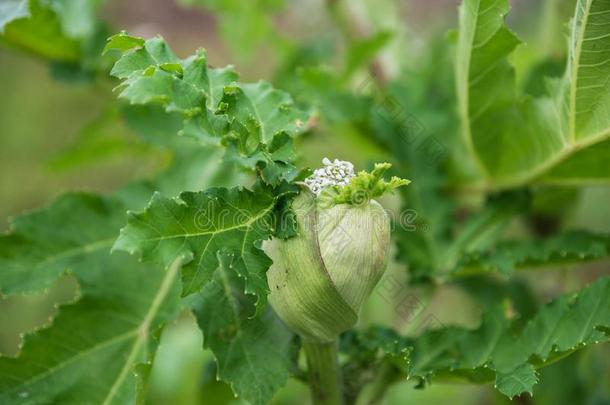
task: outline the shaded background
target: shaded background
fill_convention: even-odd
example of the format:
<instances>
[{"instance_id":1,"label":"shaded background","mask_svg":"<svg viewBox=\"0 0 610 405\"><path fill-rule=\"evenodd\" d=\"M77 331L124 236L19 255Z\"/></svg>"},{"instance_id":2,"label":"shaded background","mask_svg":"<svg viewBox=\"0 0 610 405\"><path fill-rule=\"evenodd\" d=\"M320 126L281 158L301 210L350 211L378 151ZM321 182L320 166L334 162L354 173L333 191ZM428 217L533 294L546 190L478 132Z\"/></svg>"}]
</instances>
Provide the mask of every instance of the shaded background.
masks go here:
<instances>
[{"instance_id":1,"label":"shaded background","mask_svg":"<svg viewBox=\"0 0 610 405\"><path fill-rule=\"evenodd\" d=\"M75 189L111 191L135 178L151 176L168 163L164 151L142 143L120 122L109 122L103 118L114 113L107 107L115 98L111 82L102 80L64 81L61 72L34 56L0 46L0 230L9 229L9 217L47 204L64 191ZM219 7L220 2L209 1L211 7L191 7L188 0L179 4L169 0L110 0L102 7L102 16L113 32L123 29L132 34L147 37L159 34L165 37L178 55L184 57L199 47L207 48L210 63L215 66L234 64L245 80L266 79L290 87L290 76L281 73L291 65L286 62L294 43L311 43L322 48L337 37L340 30L328 15L322 0L263 1L253 2L226 1L233 6ZM202 350L201 334L191 317L187 314L164 331L154 368L149 398L151 404L211 404L238 403L226 385L216 382L214 365L210 353ZM408 1L350 1L356 27L361 20L377 29L399 30L400 36L386 47L381 57L390 75L405 66L418 66L418 49L431 46L432 41L444 41L445 32L457 25L457 0ZM541 371L541 383L535 387L535 400L525 397L516 398L513 402L551 404L571 403L610 404L610 349L599 347L587 349ZM55 312L55 304L69 302L74 298L77 288L71 277L65 277L46 293L40 295L0 297L0 354L16 355L21 339L20 334L42 326ZM462 290L448 287L431 298L424 291L413 291L422 302L422 314L407 320L387 309L387 297L375 293L364 311L362 323L376 322L416 331L419 320L432 313L441 323L477 326L480 310ZM526 42L515 56L515 64L523 63L542 51L562 58L563 28L561 22L543 25L544 2L522 0L512 2L511 25ZM317 166L323 156L347 158L361 164L383 155L370 141L339 125L325 132L321 131L302 142L302 165ZM412 383L404 382L391 389L386 403L456 403L497 404L511 402L488 386L433 384L425 390L415 390ZM566 216L566 221L592 229L610 231L609 191L602 187L589 187ZM592 264L589 271L576 275L568 271L522 275L534 287L542 303L560 292L574 290L607 269L603 264ZM308 403L307 387L296 381L291 381L276 397L274 403ZM393 263L388 273L404 284L404 268ZM565 1L566 16L572 11L572 1Z\"/></svg>"}]
</instances>

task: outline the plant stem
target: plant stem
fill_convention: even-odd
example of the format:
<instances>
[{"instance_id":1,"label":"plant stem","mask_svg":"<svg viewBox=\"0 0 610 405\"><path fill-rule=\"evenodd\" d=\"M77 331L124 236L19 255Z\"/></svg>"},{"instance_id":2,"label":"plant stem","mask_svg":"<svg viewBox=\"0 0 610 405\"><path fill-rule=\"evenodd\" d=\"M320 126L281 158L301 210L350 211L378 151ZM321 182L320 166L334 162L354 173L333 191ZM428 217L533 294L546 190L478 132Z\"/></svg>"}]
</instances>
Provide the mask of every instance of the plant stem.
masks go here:
<instances>
[{"instance_id":1,"label":"plant stem","mask_svg":"<svg viewBox=\"0 0 610 405\"><path fill-rule=\"evenodd\" d=\"M311 394L313 404L318 405L343 405L343 397L341 379L341 375L338 362L338 355L337 342L325 343L310 342L306 341L302 343L307 360Z\"/></svg>"},{"instance_id":2,"label":"plant stem","mask_svg":"<svg viewBox=\"0 0 610 405\"><path fill-rule=\"evenodd\" d=\"M360 393L356 404L367 405L380 404L383 400L387 391L397 380L396 370L390 365L385 364L378 370L376 378Z\"/></svg>"}]
</instances>

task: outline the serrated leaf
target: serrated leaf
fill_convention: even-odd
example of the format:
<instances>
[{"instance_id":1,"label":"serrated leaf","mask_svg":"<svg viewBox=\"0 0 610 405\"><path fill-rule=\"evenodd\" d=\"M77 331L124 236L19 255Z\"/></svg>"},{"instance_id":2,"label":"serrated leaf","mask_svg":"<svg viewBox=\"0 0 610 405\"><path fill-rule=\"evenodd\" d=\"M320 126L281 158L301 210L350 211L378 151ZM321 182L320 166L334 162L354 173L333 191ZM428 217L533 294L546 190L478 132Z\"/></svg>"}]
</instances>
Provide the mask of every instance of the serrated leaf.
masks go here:
<instances>
[{"instance_id":1,"label":"serrated leaf","mask_svg":"<svg viewBox=\"0 0 610 405\"><path fill-rule=\"evenodd\" d=\"M527 392L531 396L533 396L533 386L538 383L538 379L536 371L532 364L527 363L519 366L515 369L505 373L503 372L498 372L496 378L495 385L502 393L512 399L513 397Z\"/></svg>"},{"instance_id":2,"label":"serrated leaf","mask_svg":"<svg viewBox=\"0 0 610 405\"><path fill-rule=\"evenodd\" d=\"M104 53L108 52L112 50L116 50L124 52L136 48L140 48L145 45L145 41L141 38L129 36L124 31L118 34L111 37L107 42L105 46L103 51Z\"/></svg>"},{"instance_id":3,"label":"serrated leaf","mask_svg":"<svg viewBox=\"0 0 610 405\"><path fill-rule=\"evenodd\" d=\"M459 260L475 252L479 252L483 251L496 243L502 232L516 216L523 213L528 207L530 200L529 194L520 190L505 193L490 196L483 207L469 217L460 227L455 238L451 243L445 254L448 270L452 269Z\"/></svg>"},{"instance_id":4,"label":"serrated leaf","mask_svg":"<svg viewBox=\"0 0 610 405\"><path fill-rule=\"evenodd\" d=\"M305 129L306 115L295 107L293 101L287 94L272 88L269 83L237 84L238 74L231 68L208 68L205 51L199 50L194 56L179 60L171 51L162 38L153 38L145 41L122 33L110 38L108 47L124 50L123 56L117 61L110 74L122 79L120 96L133 104L159 104L169 113L178 113L184 118L181 134L206 142L226 145L229 151L228 158L239 163L244 167L268 172L264 178L273 184L277 184L283 179L288 179L295 170L291 163L295 159L291 139Z\"/></svg>"},{"instance_id":5,"label":"serrated leaf","mask_svg":"<svg viewBox=\"0 0 610 405\"><path fill-rule=\"evenodd\" d=\"M567 182L575 183L607 179L608 172L604 164L600 166L598 148L591 152L586 150L607 140L610 135L610 122L607 117L608 104L606 79L610 71L608 61L610 37L606 35L605 27L610 21L610 4L602 0L578 0L571 28L568 63L563 79L548 80L548 95L534 99L519 96L515 85L514 70L507 58L519 42L505 25L504 18L508 10L508 0L465 0L460 9L460 31L457 52L456 80L458 84L458 100L464 142L479 167L480 173L492 187L507 188L536 181L561 183L565 174Z\"/></svg>"},{"instance_id":6,"label":"serrated leaf","mask_svg":"<svg viewBox=\"0 0 610 405\"><path fill-rule=\"evenodd\" d=\"M495 380L498 389L511 397L526 392L531 392L537 380L534 370L585 346L610 341L610 336L605 331L610 323L610 278L605 277L598 280L575 294L566 294L543 307L520 329L515 329L499 308L489 311L478 329L470 331L454 327L428 332L414 340L413 365L410 374L428 378L460 377L477 382Z\"/></svg>"},{"instance_id":7,"label":"serrated leaf","mask_svg":"<svg viewBox=\"0 0 610 405\"><path fill-rule=\"evenodd\" d=\"M218 363L218 378L230 384L236 395L254 404L267 404L277 390L285 384L296 359L292 333L284 325L269 307L259 316L250 318L255 309L254 297L243 294L244 282L235 271L238 257L226 252L219 252L217 259L218 267L214 272L212 280L197 294L188 299L204 335L204 346L212 350Z\"/></svg>"},{"instance_id":8,"label":"serrated leaf","mask_svg":"<svg viewBox=\"0 0 610 405\"><path fill-rule=\"evenodd\" d=\"M81 271L89 271L89 267L99 265L95 253L104 251L109 252L120 228L124 222L126 207L120 200L83 193L70 193L60 197L47 208L16 218L12 223L12 230L6 235L0 237L0 292L5 294L33 292L46 288L58 277L69 269L78 275Z\"/></svg>"},{"instance_id":9,"label":"serrated leaf","mask_svg":"<svg viewBox=\"0 0 610 405\"><path fill-rule=\"evenodd\" d=\"M183 266L182 277L184 286L183 295L195 293L212 280L215 271L219 266L217 253L221 250L235 255L235 259L232 263L236 272L245 279L246 293L257 295L257 308L260 310L265 302L268 289L265 273L272 262L260 248L261 241L270 238L275 231L276 218L274 210L278 200L282 196L261 188L252 191L242 188L215 188L202 192L182 192L178 198L170 199L155 194L145 210L138 213L130 213L127 226L121 230L120 236L114 245L114 249L136 252L144 259L156 261L168 266L176 257L193 255L193 260ZM295 192L291 187L286 192Z\"/></svg>"},{"instance_id":10,"label":"serrated leaf","mask_svg":"<svg viewBox=\"0 0 610 405\"><path fill-rule=\"evenodd\" d=\"M383 377L389 386L397 377L409 375L410 367L412 346L409 339L401 336L393 330L376 326L372 326L364 330L349 330L340 336L340 351L347 359L343 367L343 373L345 380L345 384L349 387L347 391L355 397L371 377L372 373L382 373L387 368Z\"/></svg>"},{"instance_id":11,"label":"serrated leaf","mask_svg":"<svg viewBox=\"0 0 610 405\"><path fill-rule=\"evenodd\" d=\"M12 293L35 291L46 287L58 276L70 270L81 286L79 301L72 305L63 307L52 325L27 336L20 356L16 358L0 358L0 403L132 403L140 401L146 384L147 373L156 348L159 329L165 322L174 318L180 306L180 263L173 263L165 269L150 264L144 265L122 253L109 254L120 226L124 224L126 209L143 206L155 188L167 193L174 193L174 187L197 188L214 179L210 178L192 180L189 170L198 170L198 176L210 170L200 170L202 157L192 153L189 158L151 182L139 182L129 185L111 197L101 197L85 193L71 193L60 197L48 207L16 219L12 232L0 238L0 290Z\"/></svg>"},{"instance_id":12,"label":"serrated leaf","mask_svg":"<svg viewBox=\"0 0 610 405\"><path fill-rule=\"evenodd\" d=\"M38 404L43 403L81 403L122 404L135 402L138 364L150 360L149 350L156 345L151 335L167 321L175 317L180 306L179 295L179 262L166 271L158 267L140 264L125 254L110 255L106 252L90 253L97 261L97 269L90 269L79 278L82 298L75 304L62 307L52 326L27 335L21 351L17 358L0 358L0 403Z\"/></svg>"},{"instance_id":13,"label":"serrated leaf","mask_svg":"<svg viewBox=\"0 0 610 405\"><path fill-rule=\"evenodd\" d=\"M598 234L585 231L567 231L545 239L531 240L511 240L498 242L491 250L480 250L469 253L462 257L454 271L454 275L468 275L496 271L508 276L521 269L533 269L541 267L558 266L605 259L610 257L610 235Z\"/></svg>"}]
</instances>

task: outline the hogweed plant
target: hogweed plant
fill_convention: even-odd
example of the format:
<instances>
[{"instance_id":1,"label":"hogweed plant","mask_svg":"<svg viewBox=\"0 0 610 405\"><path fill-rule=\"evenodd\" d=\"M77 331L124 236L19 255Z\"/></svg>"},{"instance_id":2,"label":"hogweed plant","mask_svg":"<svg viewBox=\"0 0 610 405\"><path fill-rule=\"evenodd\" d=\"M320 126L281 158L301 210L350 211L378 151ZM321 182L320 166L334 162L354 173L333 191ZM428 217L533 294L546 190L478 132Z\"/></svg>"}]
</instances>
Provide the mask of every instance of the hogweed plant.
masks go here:
<instances>
[{"instance_id":1,"label":"hogweed plant","mask_svg":"<svg viewBox=\"0 0 610 405\"><path fill-rule=\"evenodd\" d=\"M509 398L544 395L546 372L578 355L585 370L595 367L582 353L610 339L610 280L606 275L610 248L610 229L569 219L590 185L605 186L610 178L610 88L610 1L576 0L567 36L560 22L566 6L553 0L544 3L540 34L525 47L507 26L508 0L464 0L459 9L458 30L447 36L431 36L425 49L411 45L396 22L394 36L371 20L363 32L347 1L327 1L327 11L335 29L332 38L314 36L310 44L283 36L271 22L282 9L263 2L187 1L190 6L204 5L217 14L223 37L244 59L265 42L277 56L277 69L270 82L243 83L233 66L211 67L203 48L186 58L178 58L161 36L145 39L122 32L106 39L107 25L97 18L99 1L8 0L0 4L0 42L50 61L55 76L107 96L109 80L119 101L111 100L93 128L120 123L137 136L138 151L154 160L162 152L169 162L153 176L130 182L109 195L86 192L67 192L42 209L16 217L0 240L0 294L11 297L43 292L67 277L78 282L78 295L40 328L25 334L17 355L0 357L0 404L124 404L159 401L149 387L162 337L186 313L194 317L203 337L203 349L212 353L216 379L227 384L238 399L254 404L272 403L291 377L309 386L313 404L381 403L392 385L424 388L454 381L491 386ZM392 314L402 303L386 296L380 311L363 311L386 270L395 275L404 271L409 283L399 289L439 296L448 289L461 291L466 304L456 306L441 300L437 323L410 333L404 326L369 314ZM103 143L86 136L58 161L95 160ZM567 401L583 371L571 367L555 388ZM570 286L549 292L540 281L558 279L552 269L570 269ZM599 377L578 393L608 399L608 378ZM378 57L394 40L399 46L391 54L395 69L383 70L388 58ZM119 156L129 160L134 146L120 139ZM394 2L383 2L387 21L397 21ZM461 323L459 314L476 307L475 323ZM207 383L201 389L201 404L219 383ZM310 171L306 165L323 157L323 167ZM369 165L360 172L345 158ZM610 367L606 360L599 372L607 377ZM363 75L376 84L362 89ZM530 278L527 270L549 269Z\"/></svg>"}]
</instances>

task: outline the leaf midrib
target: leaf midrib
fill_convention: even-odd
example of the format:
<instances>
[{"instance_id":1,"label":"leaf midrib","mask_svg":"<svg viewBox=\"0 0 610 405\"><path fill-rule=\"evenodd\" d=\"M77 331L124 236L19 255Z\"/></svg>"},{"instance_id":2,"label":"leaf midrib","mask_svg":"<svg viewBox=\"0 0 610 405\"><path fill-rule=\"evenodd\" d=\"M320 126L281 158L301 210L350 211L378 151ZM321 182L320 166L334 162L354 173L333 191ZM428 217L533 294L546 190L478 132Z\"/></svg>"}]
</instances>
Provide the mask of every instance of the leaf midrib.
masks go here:
<instances>
[{"instance_id":1,"label":"leaf midrib","mask_svg":"<svg viewBox=\"0 0 610 405\"><path fill-rule=\"evenodd\" d=\"M184 259L180 257L175 259L163 279L158 292L155 296L149 310L146 314L142 322L134 332L137 332L137 337L124 365L119 375L115 381L103 403L103 405L109 404L111 399L115 396L118 390L132 368L136 360L142 346L148 338L150 330L150 326L153 321L170 290L180 269Z\"/></svg>"},{"instance_id":2,"label":"leaf midrib","mask_svg":"<svg viewBox=\"0 0 610 405\"><path fill-rule=\"evenodd\" d=\"M583 19L577 41L575 45L574 62L570 84L570 113L569 130L568 134L570 143L574 143L576 136L576 130L575 126L576 122L576 94L578 90L577 81L578 83L578 74L583 41L585 36L590 9L593 0L585 0L586 2L583 12ZM577 18L574 19L573 31L578 23Z\"/></svg>"},{"instance_id":3,"label":"leaf midrib","mask_svg":"<svg viewBox=\"0 0 610 405\"><path fill-rule=\"evenodd\" d=\"M245 227L249 228L252 224L272 210L275 204L273 203L268 207L261 211L255 216L254 216L249 220L240 224L218 230L213 231L209 231L194 233L190 233L176 234L168 236L162 236L155 238L139 239L140 241L145 242L155 242L167 240L177 238L189 238L208 235L215 235L237 229Z\"/></svg>"},{"instance_id":4,"label":"leaf midrib","mask_svg":"<svg viewBox=\"0 0 610 405\"><path fill-rule=\"evenodd\" d=\"M55 261L72 257L77 256L84 253L90 253L100 249L106 246L110 247L116 238L112 237L76 247L75 247L47 257L43 260L37 264L37 268L43 266Z\"/></svg>"},{"instance_id":5,"label":"leaf midrib","mask_svg":"<svg viewBox=\"0 0 610 405\"><path fill-rule=\"evenodd\" d=\"M15 392L20 390L33 384L81 359L86 357L100 350L136 336L134 343L126 361L103 403L105 405L115 396L118 389L127 376L133 365L142 346L148 337L150 330L150 325L157 314L164 300L169 292L180 267L182 262L181 258L174 262L163 279L157 293L154 298L148 311L142 321L137 327L99 343L57 364L40 374L32 378L13 388L10 392Z\"/></svg>"},{"instance_id":6,"label":"leaf midrib","mask_svg":"<svg viewBox=\"0 0 610 405\"><path fill-rule=\"evenodd\" d=\"M59 363L33 378L26 381L19 385L14 387L10 392L15 392L32 385L44 378L69 365L78 360L104 348L112 345L126 339L130 338L137 333L138 329L136 328L107 340L106 340L91 347L84 351L80 352L63 362Z\"/></svg>"}]
</instances>

